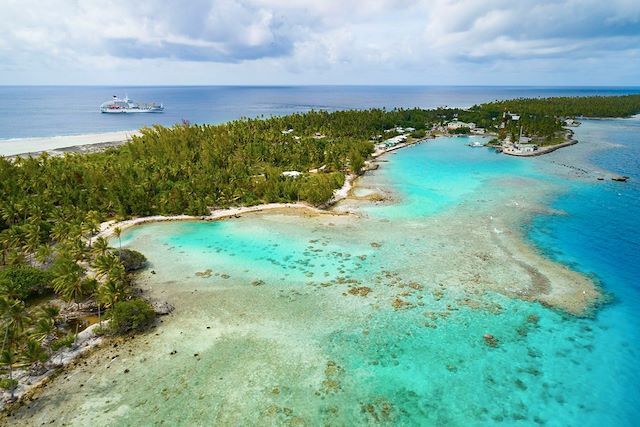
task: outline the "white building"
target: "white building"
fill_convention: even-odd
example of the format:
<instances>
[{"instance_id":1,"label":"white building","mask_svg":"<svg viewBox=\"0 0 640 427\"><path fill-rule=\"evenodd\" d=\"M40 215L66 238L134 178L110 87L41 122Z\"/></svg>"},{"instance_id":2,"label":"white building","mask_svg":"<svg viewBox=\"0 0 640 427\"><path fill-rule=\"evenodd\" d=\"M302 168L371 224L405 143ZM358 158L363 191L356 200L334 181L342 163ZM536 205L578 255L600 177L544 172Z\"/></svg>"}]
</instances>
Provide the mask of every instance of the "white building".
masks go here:
<instances>
[{"instance_id":1,"label":"white building","mask_svg":"<svg viewBox=\"0 0 640 427\"><path fill-rule=\"evenodd\" d=\"M466 127L467 128L471 129L475 129L476 125L476 124L471 122L467 123L459 121L452 121L447 124L447 129L450 130L454 130Z\"/></svg>"},{"instance_id":2,"label":"white building","mask_svg":"<svg viewBox=\"0 0 640 427\"><path fill-rule=\"evenodd\" d=\"M301 172L297 171L284 171L283 173L282 171L282 176L291 177L295 178L301 176L302 174Z\"/></svg>"},{"instance_id":3,"label":"white building","mask_svg":"<svg viewBox=\"0 0 640 427\"><path fill-rule=\"evenodd\" d=\"M392 138L385 140L381 145L385 148L389 148L397 145L406 141L407 137L404 135L399 135Z\"/></svg>"},{"instance_id":4,"label":"white building","mask_svg":"<svg viewBox=\"0 0 640 427\"><path fill-rule=\"evenodd\" d=\"M521 143L513 145L515 146L513 147L520 152L526 153L527 152L534 152L538 150L538 146L534 144L526 144Z\"/></svg>"}]
</instances>

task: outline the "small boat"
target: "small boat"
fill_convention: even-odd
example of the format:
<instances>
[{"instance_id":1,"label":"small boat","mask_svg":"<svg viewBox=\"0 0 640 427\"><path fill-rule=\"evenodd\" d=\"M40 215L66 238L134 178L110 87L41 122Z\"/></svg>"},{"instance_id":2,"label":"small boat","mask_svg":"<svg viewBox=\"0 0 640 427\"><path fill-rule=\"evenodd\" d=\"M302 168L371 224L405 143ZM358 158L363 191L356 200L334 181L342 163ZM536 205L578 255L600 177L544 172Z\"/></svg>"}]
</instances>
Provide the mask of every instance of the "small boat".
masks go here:
<instances>
[{"instance_id":1,"label":"small boat","mask_svg":"<svg viewBox=\"0 0 640 427\"><path fill-rule=\"evenodd\" d=\"M103 113L119 114L124 113L160 113L164 111L164 107L163 104L157 104L153 103L145 104L139 104L132 101L126 96L122 99L114 95L112 100L104 102L100 106L100 111Z\"/></svg>"},{"instance_id":2,"label":"small boat","mask_svg":"<svg viewBox=\"0 0 640 427\"><path fill-rule=\"evenodd\" d=\"M468 146L473 147L483 147L484 145L484 144L478 141L474 141L469 144L468 145Z\"/></svg>"}]
</instances>

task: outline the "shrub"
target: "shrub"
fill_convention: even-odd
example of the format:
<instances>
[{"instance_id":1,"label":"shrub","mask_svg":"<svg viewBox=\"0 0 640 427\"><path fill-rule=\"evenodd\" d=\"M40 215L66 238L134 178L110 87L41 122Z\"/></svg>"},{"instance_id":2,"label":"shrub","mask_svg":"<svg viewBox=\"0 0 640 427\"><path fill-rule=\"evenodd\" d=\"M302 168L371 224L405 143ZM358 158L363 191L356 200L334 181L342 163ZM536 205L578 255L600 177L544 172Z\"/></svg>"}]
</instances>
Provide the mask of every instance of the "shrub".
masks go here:
<instances>
[{"instance_id":1,"label":"shrub","mask_svg":"<svg viewBox=\"0 0 640 427\"><path fill-rule=\"evenodd\" d=\"M467 127L461 127L459 128L450 130L449 133L454 134L469 134L471 130Z\"/></svg>"},{"instance_id":2,"label":"shrub","mask_svg":"<svg viewBox=\"0 0 640 427\"><path fill-rule=\"evenodd\" d=\"M145 267L147 263L146 257L141 253L137 251L129 249L123 249L118 251L117 251L120 260L124 267L126 272L129 272L139 270Z\"/></svg>"},{"instance_id":3,"label":"shrub","mask_svg":"<svg viewBox=\"0 0 640 427\"><path fill-rule=\"evenodd\" d=\"M117 302L109 311L107 315L110 319L109 327L107 332L114 334L123 334L130 331L141 331L151 325L155 318L155 313L152 307L145 301L141 299L132 299L134 300Z\"/></svg>"},{"instance_id":4,"label":"shrub","mask_svg":"<svg viewBox=\"0 0 640 427\"><path fill-rule=\"evenodd\" d=\"M10 392L16 389L19 382L15 379L3 378L1 379L0 380L0 389L2 389Z\"/></svg>"},{"instance_id":5,"label":"shrub","mask_svg":"<svg viewBox=\"0 0 640 427\"><path fill-rule=\"evenodd\" d=\"M51 347L52 351L56 351L64 347L71 347L75 341L75 334L71 333L67 335L52 342Z\"/></svg>"},{"instance_id":6,"label":"shrub","mask_svg":"<svg viewBox=\"0 0 640 427\"><path fill-rule=\"evenodd\" d=\"M24 300L34 297L46 294L52 291L52 287L51 282L54 276L48 271L39 269L25 264L8 266L0 270L0 294L9 295L14 298Z\"/></svg>"}]
</instances>

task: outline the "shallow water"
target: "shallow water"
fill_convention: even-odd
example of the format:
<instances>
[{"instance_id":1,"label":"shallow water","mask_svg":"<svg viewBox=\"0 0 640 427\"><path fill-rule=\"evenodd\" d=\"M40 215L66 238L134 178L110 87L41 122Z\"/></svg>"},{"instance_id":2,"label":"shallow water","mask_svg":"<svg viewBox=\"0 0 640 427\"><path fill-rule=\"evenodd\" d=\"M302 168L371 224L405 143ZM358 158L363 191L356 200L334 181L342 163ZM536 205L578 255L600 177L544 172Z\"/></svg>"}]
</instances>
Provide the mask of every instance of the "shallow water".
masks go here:
<instances>
[{"instance_id":1,"label":"shallow water","mask_svg":"<svg viewBox=\"0 0 640 427\"><path fill-rule=\"evenodd\" d=\"M153 295L168 299L177 309L156 331L91 356L84 367L55 382L21 419L34 424L54 420L75 425L205 425L480 425L500 422L509 425L633 425L639 418L637 309L638 237L631 219L639 217L637 168L621 170L634 179L627 185L565 174L567 161L586 169L586 165L563 150L535 160L500 156L488 149L466 147L467 138L444 138L388 155L380 168L361 181L363 195L376 192L390 198L384 202L348 201L337 208L355 215L304 216L283 212L252 214L228 221L148 224L124 232L122 243L145 253L153 265L141 278ZM527 236L549 256L593 275L616 299L591 318L579 318L513 296L535 278L528 269L508 258L520 233ZM587 122L577 133L587 149L604 135L618 144L631 144L638 128L634 122ZM595 163L614 170L620 160L608 150L595 152ZM546 275L556 268L532 254L524 261ZM482 338L490 332L497 342Z\"/></svg>"}]
</instances>

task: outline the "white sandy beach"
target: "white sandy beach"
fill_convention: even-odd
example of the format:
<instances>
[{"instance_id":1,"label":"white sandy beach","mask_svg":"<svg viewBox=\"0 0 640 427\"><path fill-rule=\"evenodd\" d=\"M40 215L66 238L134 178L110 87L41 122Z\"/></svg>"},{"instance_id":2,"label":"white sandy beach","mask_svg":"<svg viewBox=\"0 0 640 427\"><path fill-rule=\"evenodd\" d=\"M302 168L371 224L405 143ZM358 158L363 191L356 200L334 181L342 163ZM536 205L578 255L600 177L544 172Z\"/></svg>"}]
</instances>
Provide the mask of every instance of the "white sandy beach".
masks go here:
<instances>
[{"instance_id":1,"label":"white sandy beach","mask_svg":"<svg viewBox=\"0 0 640 427\"><path fill-rule=\"evenodd\" d=\"M121 131L90 134L43 137L24 138L6 139L0 140L0 156L11 156L30 153L39 153L45 151L53 151L65 148L74 147L78 147L97 144L119 143L127 141L133 136L140 136L139 130L127 130Z\"/></svg>"}]
</instances>

